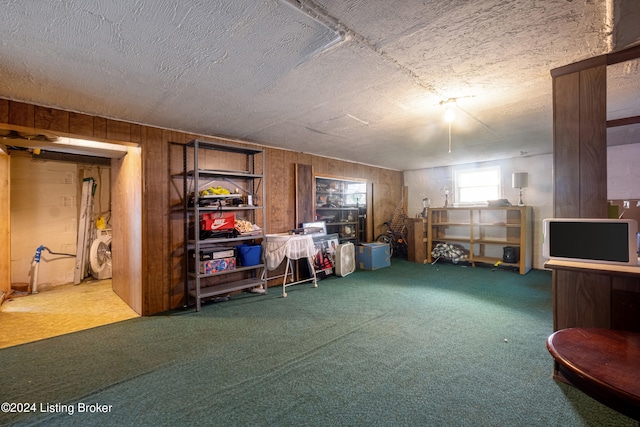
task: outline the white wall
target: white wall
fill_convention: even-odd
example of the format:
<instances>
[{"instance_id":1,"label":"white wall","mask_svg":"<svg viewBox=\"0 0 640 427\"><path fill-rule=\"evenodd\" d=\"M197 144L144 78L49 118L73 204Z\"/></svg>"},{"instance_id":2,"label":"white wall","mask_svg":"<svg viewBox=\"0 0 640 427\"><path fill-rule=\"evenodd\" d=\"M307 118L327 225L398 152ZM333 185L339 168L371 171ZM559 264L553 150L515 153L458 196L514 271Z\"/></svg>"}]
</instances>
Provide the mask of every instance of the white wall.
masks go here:
<instances>
[{"instance_id":1,"label":"white wall","mask_svg":"<svg viewBox=\"0 0 640 427\"><path fill-rule=\"evenodd\" d=\"M12 151L11 158L10 204L11 226L11 283L30 283L32 276L32 264L36 250L41 244L54 252L75 254L78 223L78 213L82 178L92 176L98 185L95 196L95 212L98 213L110 210L110 167L85 165L69 162L32 159L30 154ZM43 251L39 268L38 289L42 290L50 287L74 282L75 257L62 257Z\"/></svg>"},{"instance_id":2,"label":"white wall","mask_svg":"<svg viewBox=\"0 0 640 427\"><path fill-rule=\"evenodd\" d=\"M523 190L523 200L525 205L532 206L533 214L533 233L534 239L533 268L543 269L544 260L541 255L541 220L552 216L553 209L552 204L552 154L496 161L411 171L405 171L404 176L405 184L408 188L408 215L414 217L422 211L422 199L426 197L430 198L432 207L440 207L444 205L444 197L440 195L440 189L444 186L453 188L453 178L455 169L466 169L476 166L501 166L503 197L507 199L515 206L518 202L518 190L511 187L512 172L528 172L528 188ZM456 203L450 195L449 203Z\"/></svg>"},{"instance_id":3,"label":"white wall","mask_svg":"<svg viewBox=\"0 0 640 427\"><path fill-rule=\"evenodd\" d=\"M500 165L502 173L503 197L509 199L513 205L518 203L518 189L511 189L511 176L513 172L528 172L528 187L522 192L525 205L533 206L533 233L534 239L533 268L542 269L545 261L542 257L541 223L543 218L553 217L553 203L552 154L496 161L411 171L404 172L404 181L408 189L408 215L414 217L422 211L422 199L428 196L431 200L431 206L436 207L444 206L444 197L440 195L440 190L444 185L453 188L453 175L456 168L465 169L476 166L489 166ZM609 199L640 200L640 143L608 147L607 153L608 175L607 190ZM455 204L455 199L449 201Z\"/></svg>"},{"instance_id":4,"label":"white wall","mask_svg":"<svg viewBox=\"0 0 640 427\"><path fill-rule=\"evenodd\" d=\"M640 19L640 3L636 0L609 0L612 2L610 8L613 14L612 33L612 46L613 50L618 50L635 45L640 39L640 28L637 23Z\"/></svg>"},{"instance_id":5,"label":"white wall","mask_svg":"<svg viewBox=\"0 0 640 427\"><path fill-rule=\"evenodd\" d=\"M608 170L607 185L607 195L610 200L636 200L640 199L640 143L635 144L631 144L609 147L607 153L607 166Z\"/></svg>"}]
</instances>

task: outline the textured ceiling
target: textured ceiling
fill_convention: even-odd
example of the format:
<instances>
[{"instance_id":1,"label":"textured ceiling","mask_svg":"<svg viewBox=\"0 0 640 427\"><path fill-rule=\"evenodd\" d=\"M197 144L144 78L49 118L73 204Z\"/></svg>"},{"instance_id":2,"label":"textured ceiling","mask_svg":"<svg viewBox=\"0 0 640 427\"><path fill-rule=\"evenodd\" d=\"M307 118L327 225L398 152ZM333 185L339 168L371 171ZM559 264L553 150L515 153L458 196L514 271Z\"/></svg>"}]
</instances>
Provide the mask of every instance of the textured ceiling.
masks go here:
<instances>
[{"instance_id":1,"label":"textured ceiling","mask_svg":"<svg viewBox=\"0 0 640 427\"><path fill-rule=\"evenodd\" d=\"M301 0L221 0L205 2L190 0L76 0L50 1L0 0L3 22L0 28L0 97L199 134L227 136L272 146L402 170L549 153L552 143L551 69L628 46L616 46L616 38L630 45L640 40L633 18L630 32L615 26L623 0L485 0L481 1ZM640 114L640 82L638 61L617 65L610 73L609 118ZM456 97L457 116L451 128L452 153L447 152L449 136L441 102ZM640 142L639 132L633 127L621 127L611 134L611 144Z\"/></svg>"}]
</instances>

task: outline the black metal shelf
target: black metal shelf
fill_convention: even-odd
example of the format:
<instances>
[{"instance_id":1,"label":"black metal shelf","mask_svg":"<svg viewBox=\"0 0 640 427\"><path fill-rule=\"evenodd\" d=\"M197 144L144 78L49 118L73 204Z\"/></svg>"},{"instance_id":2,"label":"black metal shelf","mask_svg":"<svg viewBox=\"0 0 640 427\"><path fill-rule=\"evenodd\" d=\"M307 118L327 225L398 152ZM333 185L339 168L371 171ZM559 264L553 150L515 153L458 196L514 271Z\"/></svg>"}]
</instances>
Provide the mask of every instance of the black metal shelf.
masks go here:
<instances>
[{"instance_id":1,"label":"black metal shelf","mask_svg":"<svg viewBox=\"0 0 640 427\"><path fill-rule=\"evenodd\" d=\"M197 254L204 250L221 246L246 243L259 244L264 237L264 228L266 224L266 212L262 205L266 197L264 182L265 160L264 150L229 145L196 140L183 145L183 173L173 177L183 179L182 192L182 208L184 212L185 258L185 295L189 304L189 297L195 299L196 311L200 311L202 299L251 288L263 287L265 294L267 289L265 266L262 262L248 266L237 265L231 269L210 273L200 273L200 261L190 261L186 255L192 251ZM259 212L263 229L253 233L231 237L201 238L200 229L201 215L218 212L237 212L254 225ZM227 194L201 195L199 189L208 185L216 179L242 189L243 193L235 192ZM245 196L245 195L260 198L260 206L250 202L244 204L200 206L200 203L208 203L225 202ZM220 164L226 164L229 154L224 154L224 161L219 153L230 153L237 154L233 168L244 162L247 170L229 170L215 168ZM214 151L211 155L203 155L202 150ZM198 165L206 160L207 164Z\"/></svg>"}]
</instances>

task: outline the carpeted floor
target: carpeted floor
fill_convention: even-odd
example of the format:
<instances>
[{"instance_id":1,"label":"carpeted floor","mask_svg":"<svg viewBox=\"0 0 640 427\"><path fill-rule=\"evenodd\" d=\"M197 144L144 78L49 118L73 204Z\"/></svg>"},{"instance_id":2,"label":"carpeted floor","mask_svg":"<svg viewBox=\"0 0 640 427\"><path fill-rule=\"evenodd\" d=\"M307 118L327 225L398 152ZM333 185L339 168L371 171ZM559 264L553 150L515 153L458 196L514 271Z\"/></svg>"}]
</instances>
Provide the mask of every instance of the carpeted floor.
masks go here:
<instances>
[{"instance_id":1,"label":"carpeted floor","mask_svg":"<svg viewBox=\"0 0 640 427\"><path fill-rule=\"evenodd\" d=\"M0 350L0 381L4 402L35 402L34 413L0 413L0 424L35 425L75 425L352 426L400 425L457 426L633 426L633 421L601 405L570 386L551 380L552 360L545 347L545 340L552 331L550 272L533 271L523 277L513 272L451 265L422 265L394 259L391 267L374 271L359 271L344 278L334 277L321 281L317 289L306 283L288 289L288 298L282 298L279 289L270 289L268 295L240 295L227 302L205 305L201 312L179 311L160 316L138 318L85 331Z\"/></svg>"}]
</instances>

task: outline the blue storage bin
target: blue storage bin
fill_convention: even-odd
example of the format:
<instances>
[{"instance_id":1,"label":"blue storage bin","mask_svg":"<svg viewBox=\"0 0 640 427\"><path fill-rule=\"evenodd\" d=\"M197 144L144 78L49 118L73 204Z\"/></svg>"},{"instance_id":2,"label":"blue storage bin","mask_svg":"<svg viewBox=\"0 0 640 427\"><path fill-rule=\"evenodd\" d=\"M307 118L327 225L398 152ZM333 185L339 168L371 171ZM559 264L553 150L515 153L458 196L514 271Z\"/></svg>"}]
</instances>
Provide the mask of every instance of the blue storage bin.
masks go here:
<instances>
[{"instance_id":1,"label":"blue storage bin","mask_svg":"<svg viewBox=\"0 0 640 427\"><path fill-rule=\"evenodd\" d=\"M364 270L374 270L390 266L390 259L391 257L389 244L383 243L369 243L356 246L356 257L358 268Z\"/></svg>"},{"instance_id":2,"label":"blue storage bin","mask_svg":"<svg viewBox=\"0 0 640 427\"><path fill-rule=\"evenodd\" d=\"M236 246L237 253L241 266L251 266L256 265L261 263L261 259L262 245L255 245L244 244Z\"/></svg>"}]
</instances>

